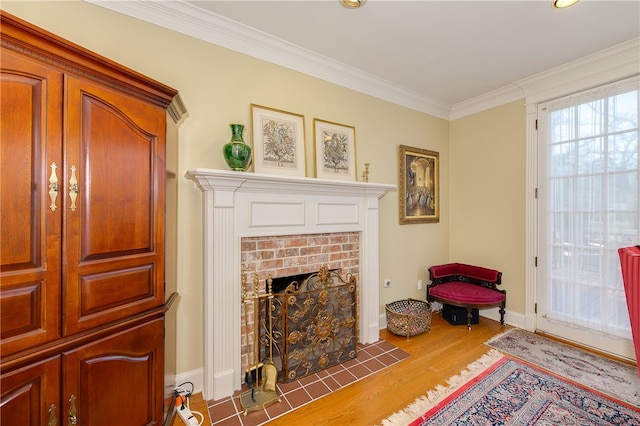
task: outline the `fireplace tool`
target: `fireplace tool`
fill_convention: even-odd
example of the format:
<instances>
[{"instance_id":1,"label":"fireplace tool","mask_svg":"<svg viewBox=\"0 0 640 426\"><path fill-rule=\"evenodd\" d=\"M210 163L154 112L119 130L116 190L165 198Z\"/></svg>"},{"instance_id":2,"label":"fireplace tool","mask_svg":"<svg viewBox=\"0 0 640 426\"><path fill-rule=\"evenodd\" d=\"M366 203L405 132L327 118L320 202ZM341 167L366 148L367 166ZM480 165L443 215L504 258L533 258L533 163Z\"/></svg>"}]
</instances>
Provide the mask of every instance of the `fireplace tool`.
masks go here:
<instances>
[{"instance_id":1,"label":"fireplace tool","mask_svg":"<svg viewBox=\"0 0 640 426\"><path fill-rule=\"evenodd\" d=\"M270 274L267 281L268 287L268 292L267 296L268 302L268 311L267 315L269 324L266 335L269 341L269 361L265 362L263 368L263 375L264 379L263 384L263 390L271 392L277 392L276 387L276 383L278 375L278 370L276 366L273 362L273 326L272 321L273 305L272 280Z\"/></svg>"},{"instance_id":2,"label":"fireplace tool","mask_svg":"<svg viewBox=\"0 0 640 426\"><path fill-rule=\"evenodd\" d=\"M254 309L254 336L253 365L248 366L245 378L245 382L251 382L251 389L241 394L240 399L243 409L244 407L243 415L247 415L248 412L265 408L275 402L281 402L275 384L277 377L277 369L275 365L267 366L265 371L267 378L260 386L260 372L266 365L259 361L258 351L256 351L256 340L259 335L259 326L260 324L259 311L260 298L258 290L258 276L254 272L254 291L251 297L247 296L245 287L246 283L244 276L242 277L243 283L243 303L248 300L252 300ZM247 349L249 349L248 345L249 337L247 328ZM272 296L271 291L266 297ZM255 371L255 381L252 375ZM269 382L269 386L264 385ZM271 386L274 390L270 390ZM273 379L268 378L273 377Z\"/></svg>"},{"instance_id":3,"label":"fireplace tool","mask_svg":"<svg viewBox=\"0 0 640 426\"><path fill-rule=\"evenodd\" d=\"M249 363L251 353L249 340L250 338L248 324L248 311L246 306L247 298L248 300L246 289L246 280L244 274L242 277L242 303L244 312L245 320L245 332L247 360L247 363ZM245 373L245 383L251 390L251 399L255 402L253 378L252 370L248 364Z\"/></svg>"}]
</instances>

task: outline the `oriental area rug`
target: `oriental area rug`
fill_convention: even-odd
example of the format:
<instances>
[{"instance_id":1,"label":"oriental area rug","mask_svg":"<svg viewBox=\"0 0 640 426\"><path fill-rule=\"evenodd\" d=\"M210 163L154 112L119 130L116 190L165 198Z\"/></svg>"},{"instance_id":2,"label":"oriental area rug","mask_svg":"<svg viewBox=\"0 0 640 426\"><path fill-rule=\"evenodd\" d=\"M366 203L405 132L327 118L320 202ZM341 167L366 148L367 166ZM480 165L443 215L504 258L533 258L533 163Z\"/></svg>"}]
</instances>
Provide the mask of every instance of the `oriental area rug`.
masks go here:
<instances>
[{"instance_id":1,"label":"oriental area rug","mask_svg":"<svg viewBox=\"0 0 640 426\"><path fill-rule=\"evenodd\" d=\"M396 414L383 421L382 425L408 425L412 426L447 425L617 425L640 426L640 408L612 398L519 360L503 355L493 350L474 365L449 381L449 387L437 389L420 398L402 412Z\"/></svg>"},{"instance_id":2,"label":"oriental area rug","mask_svg":"<svg viewBox=\"0 0 640 426\"><path fill-rule=\"evenodd\" d=\"M560 376L640 408L640 378L635 366L621 362L530 332L520 329L513 329L489 340L486 344L495 349L545 369Z\"/></svg>"}]
</instances>

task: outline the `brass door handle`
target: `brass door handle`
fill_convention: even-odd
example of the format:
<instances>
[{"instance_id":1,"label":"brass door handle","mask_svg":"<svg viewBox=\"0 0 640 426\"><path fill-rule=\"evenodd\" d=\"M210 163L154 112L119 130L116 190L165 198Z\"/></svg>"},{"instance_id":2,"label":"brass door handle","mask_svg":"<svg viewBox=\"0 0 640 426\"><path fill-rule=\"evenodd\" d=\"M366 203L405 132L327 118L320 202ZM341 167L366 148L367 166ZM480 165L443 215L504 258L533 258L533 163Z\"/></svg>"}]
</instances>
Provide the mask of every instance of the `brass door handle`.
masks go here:
<instances>
[{"instance_id":1,"label":"brass door handle","mask_svg":"<svg viewBox=\"0 0 640 426\"><path fill-rule=\"evenodd\" d=\"M58 178L56 172L57 166L55 162L52 162L50 166L51 172L49 179L49 196L51 201L51 205L49 207L51 211L55 211L57 209L56 202L58 194Z\"/></svg>"},{"instance_id":2,"label":"brass door handle","mask_svg":"<svg viewBox=\"0 0 640 426\"><path fill-rule=\"evenodd\" d=\"M49 411L50 415L50 417L48 421L47 426L56 426L57 423L55 414L56 406L53 404L52 404L48 411Z\"/></svg>"},{"instance_id":3,"label":"brass door handle","mask_svg":"<svg viewBox=\"0 0 640 426\"><path fill-rule=\"evenodd\" d=\"M71 176L69 182L69 195L71 200L71 204L70 209L75 212L76 208L76 200L78 195L79 189L76 173L77 168L73 164L70 169L71 171Z\"/></svg>"},{"instance_id":4,"label":"brass door handle","mask_svg":"<svg viewBox=\"0 0 640 426\"><path fill-rule=\"evenodd\" d=\"M76 409L75 402L76 398L73 394L69 399L70 405L68 419L68 426L72 426L77 425Z\"/></svg>"}]
</instances>

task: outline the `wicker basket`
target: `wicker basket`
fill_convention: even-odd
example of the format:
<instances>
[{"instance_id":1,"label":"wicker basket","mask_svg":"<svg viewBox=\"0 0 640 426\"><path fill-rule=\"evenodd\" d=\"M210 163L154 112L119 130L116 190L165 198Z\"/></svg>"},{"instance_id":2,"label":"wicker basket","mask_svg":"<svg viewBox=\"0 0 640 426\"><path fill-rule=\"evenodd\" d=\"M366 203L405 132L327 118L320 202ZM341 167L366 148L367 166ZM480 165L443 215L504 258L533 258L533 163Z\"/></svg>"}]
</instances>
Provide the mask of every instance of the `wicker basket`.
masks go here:
<instances>
[{"instance_id":1,"label":"wicker basket","mask_svg":"<svg viewBox=\"0 0 640 426\"><path fill-rule=\"evenodd\" d=\"M387 329L394 334L408 337L417 335L430 330L431 318L431 306L429 302L413 299L405 299L386 304Z\"/></svg>"}]
</instances>

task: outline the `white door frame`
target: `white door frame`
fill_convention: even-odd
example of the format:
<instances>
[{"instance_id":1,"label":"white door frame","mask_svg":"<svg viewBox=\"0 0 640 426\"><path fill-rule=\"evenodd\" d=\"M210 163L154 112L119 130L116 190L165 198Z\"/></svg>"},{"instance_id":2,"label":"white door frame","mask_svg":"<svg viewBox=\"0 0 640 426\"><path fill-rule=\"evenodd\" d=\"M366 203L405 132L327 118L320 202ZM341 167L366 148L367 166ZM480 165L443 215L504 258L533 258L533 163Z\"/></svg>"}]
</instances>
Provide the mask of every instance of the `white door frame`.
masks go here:
<instances>
[{"instance_id":1,"label":"white door frame","mask_svg":"<svg viewBox=\"0 0 640 426\"><path fill-rule=\"evenodd\" d=\"M537 104L553 99L613 81L640 74L640 37L629 41L565 65L522 80L515 83L525 92L526 114L526 211L525 286L525 329L531 331L536 330L536 316L535 311L537 270L536 272L537 241L537 206L536 191L538 179L537 172L538 165L537 152Z\"/></svg>"}]
</instances>

